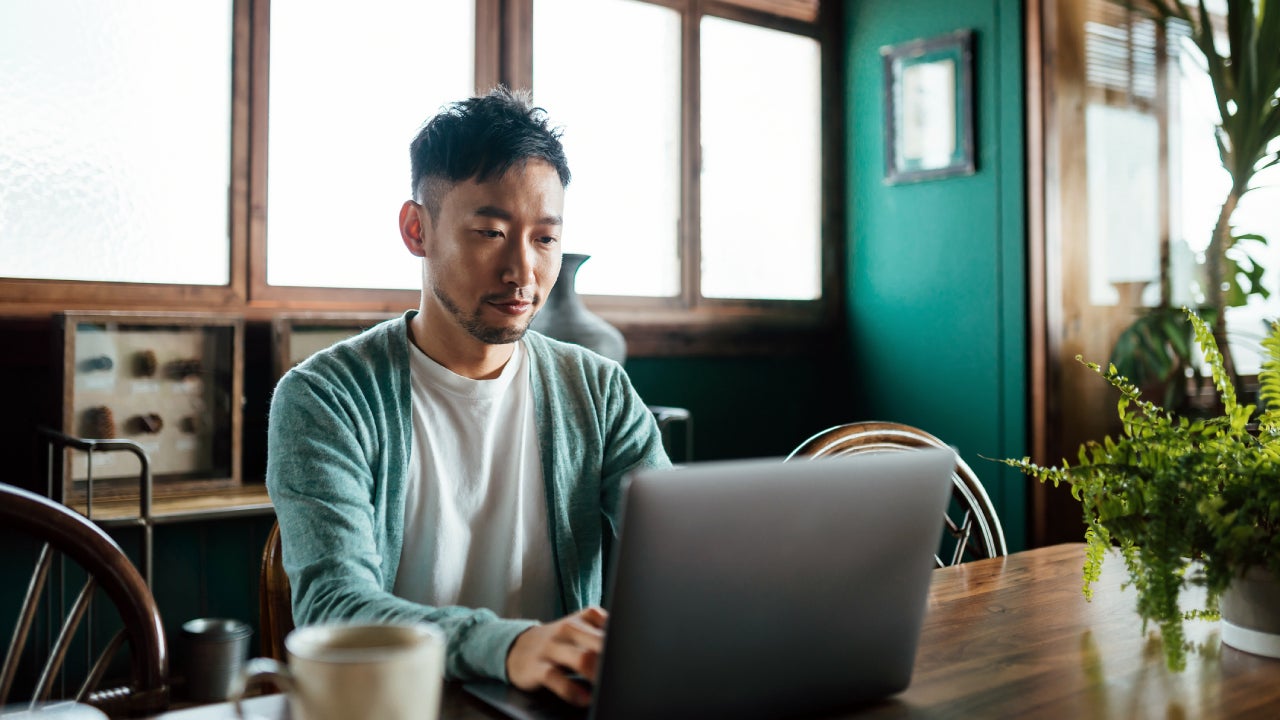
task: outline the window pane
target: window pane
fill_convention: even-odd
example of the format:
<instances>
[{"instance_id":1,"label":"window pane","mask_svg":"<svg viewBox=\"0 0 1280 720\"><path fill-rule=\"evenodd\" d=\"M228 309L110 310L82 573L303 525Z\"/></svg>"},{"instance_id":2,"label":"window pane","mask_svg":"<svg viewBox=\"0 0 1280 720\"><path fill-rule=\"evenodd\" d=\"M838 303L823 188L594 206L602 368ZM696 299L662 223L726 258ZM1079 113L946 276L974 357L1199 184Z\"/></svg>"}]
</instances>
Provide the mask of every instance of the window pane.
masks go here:
<instances>
[{"instance_id":1,"label":"window pane","mask_svg":"<svg viewBox=\"0 0 1280 720\"><path fill-rule=\"evenodd\" d=\"M820 47L814 39L713 17L703 17L701 24L701 131L702 154L701 199L702 295L715 298L816 299L821 293Z\"/></svg>"},{"instance_id":2,"label":"window pane","mask_svg":"<svg viewBox=\"0 0 1280 720\"><path fill-rule=\"evenodd\" d=\"M629 0L534 0L534 92L537 103L546 108L553 123L564 127L563 141L574 178L566 194L564 250L593 256L578 274L579 293L640 296L673 296L679 293L678 231L680 195L680 14L668 8Z\"/></svg>"},{"instance_id":3,"label":"window pane","mask_svg":"<svg viewBox=\"0 0 1280 720\"><path fill-rule=\"evenodd\" d=\"M1159 121L1156 116L1135 108L1089 103L1085 111L1087 180L1088 250L1088 295L1090 304L1096 306L1115 306L1121 302L1119 287L1132 282L1148 283L1142 294L1142 303L1151 307L1160 302L1159 271L1160 242Z\"/></svg>"},{"instance_id":4,"label":"window pane","mask_svg":"<svg viewBox=\"0 0 1280 720\"><path fill-rule=\"evenodd\" d=\"M1206 293L1200 282L1207 250L1222 204L1231 189L1231 177L1222 165L1215 138L1219 117L1211 83L1201 64L1204 60L1184 36L1178 49L1175 79L1176 118L1172 125L1177 151L1173 156L1178 164L1172 172L1174 231L1171 247L1174 302L1192 305L1203 303ZM1240 261L1245 253L1266 268L1261 282L1271 294L1268 298L1250 294L1247 305L1227 309L1228 334L1237 371L1243 374L1256 374L1265 358L1260 342L1269 332L1270 323L1280 315L1280 215L1280 167L1272 167L1257 174L1231 217L1234 235L1258 234L1270 241L1265 245L1252 240L1241 240L1231 252Z\"/></svg>"},{"instance_id":5,"label":"window pane","mask_svg":"<svg viewBox=\"0 0 1280 720\"><path fill-rule=\"evenodd\" d=\"M188 3L154 0L107 3L91 0L6 0L0 10L0 277L217 285L229 283L228 189L230 168L231 0Z\"/></svg>"},{"instance_id":6,"label":"window pane","mask_svg":"<svg viewBox=\"0 0 1280 720\"><path fill-rule=\"evenodd\" d=\"M474 95L474 2L422 2L418 0L380 0L360 3L358 13L346 4L319 4L302 0L275 0L271 3L268 162L267 280L272 285L414 289L420 287L420 263L404 249L397 227L399 207L411 196L408 148L419 126L444 104Z\"/></svg>"}]
</instances>

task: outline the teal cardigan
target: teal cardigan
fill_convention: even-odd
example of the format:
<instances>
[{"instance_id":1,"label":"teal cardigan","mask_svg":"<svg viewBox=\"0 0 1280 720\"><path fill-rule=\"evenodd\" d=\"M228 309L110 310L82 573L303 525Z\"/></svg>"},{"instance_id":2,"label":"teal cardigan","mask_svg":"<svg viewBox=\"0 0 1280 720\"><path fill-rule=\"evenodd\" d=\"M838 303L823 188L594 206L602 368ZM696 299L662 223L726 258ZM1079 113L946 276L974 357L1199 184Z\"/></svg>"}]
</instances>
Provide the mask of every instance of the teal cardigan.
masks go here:
<instances>
[{"instance_id":1,"label":"teal cardigan","mask_svg":"<svg viewBox=\"0 0 1280 720\"><path fill-rule=\"evenodd\" d=\"M437 624L448 638L446 676L455 679L486 677L506 680L505 661L510 644L534 621L498 618L491 610L421 605L392 595L402 551L406 478L412 441L408 322L417 312L411 311L310 357L283 377L272 396L266 483L279 520L285 569L291 582L294 614L298 625L330 621L427 621ZM657 425L619 364L577 346L556 341L531 331L525 335L545 485L549 531L559 591L556 606L562 615L601 601L604 570L603 545L617 535L622 479L632 469L669 466Z\"/></svg>"}]
</instances>

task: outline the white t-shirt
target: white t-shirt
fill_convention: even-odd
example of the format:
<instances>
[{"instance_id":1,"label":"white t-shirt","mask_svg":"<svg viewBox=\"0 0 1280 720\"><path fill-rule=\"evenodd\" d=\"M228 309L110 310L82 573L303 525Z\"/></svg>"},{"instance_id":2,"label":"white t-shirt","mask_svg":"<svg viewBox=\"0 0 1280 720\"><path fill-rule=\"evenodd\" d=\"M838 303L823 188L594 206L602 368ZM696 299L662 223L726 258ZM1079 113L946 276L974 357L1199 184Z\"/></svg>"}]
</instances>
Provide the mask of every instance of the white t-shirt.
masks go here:
<instances>
[{"instance_id":1,"label":"white t-shirt","mask_svg":"<svg viewBox=\"0 0 1280 720\"><path fill-rule=\"evenodd\" d=\"M527 352L520 341L498 379L474 380L457 375L431 359L410 342L413 419L413 436L406 495L403 549L394 589L396 596L434 606L459 606L491 609L501 617L554 620L556 589Z\"/></svg>"}]
</instances>

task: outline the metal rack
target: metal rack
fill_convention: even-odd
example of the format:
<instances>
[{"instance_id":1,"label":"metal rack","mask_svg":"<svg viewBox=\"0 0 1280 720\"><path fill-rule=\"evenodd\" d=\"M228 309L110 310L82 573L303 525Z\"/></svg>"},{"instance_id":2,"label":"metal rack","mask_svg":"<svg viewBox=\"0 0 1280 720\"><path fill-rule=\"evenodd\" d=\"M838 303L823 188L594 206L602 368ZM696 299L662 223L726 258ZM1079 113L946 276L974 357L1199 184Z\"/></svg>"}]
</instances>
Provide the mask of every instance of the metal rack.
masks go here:
<instances>
[{"instance_id":1,"label":"metal rack","mask_svg":"<svg viewBox=\"0 0 1280 720\"><path fill-rule=\"evenodd\" d=\"M139 513L137 518L121 521L112 521L111 526L141 527L142 531L142 574L148 588L152 589L153 569L153 537L154 519L152 511L153 482L150 459L144 449L135 441L124 439L86 439L73 436L42 426L37 430L45 438L47 445L47 462L46 491L49 498L65 504L64 485L61 477L64 455L61 451L67 448L84 451L87 455L86 499L84 515L93 521L94 482L93 477L93 453L98 452L129 452L136 456L140 464L139 481Z\"/></svg>"}]
</instances>

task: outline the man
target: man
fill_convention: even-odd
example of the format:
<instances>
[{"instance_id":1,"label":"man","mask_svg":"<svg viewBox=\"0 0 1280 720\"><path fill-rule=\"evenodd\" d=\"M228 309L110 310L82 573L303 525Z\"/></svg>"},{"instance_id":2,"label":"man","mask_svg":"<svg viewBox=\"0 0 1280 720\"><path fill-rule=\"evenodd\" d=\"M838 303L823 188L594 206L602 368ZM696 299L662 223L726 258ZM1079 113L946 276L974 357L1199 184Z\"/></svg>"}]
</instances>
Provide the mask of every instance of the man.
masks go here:
<instances>
[{"instance_id":1,"label":"man","mask_svg":"<svg viewBox=\"0 0 1280 720\"><path fill-rule=\"evenodd\" d=\"M277 511L297 624L336 620L431 621L448 635L446 674L452 678L494 677L528 690L544 686L574 704L587 705L590 692L570 676L594 680L607 613L598 607L604 578L603 544L617 529L621 479L634 468L669 466L655 422L617 363L527 330L558 277L563 200L570 173L557 133L525 98L500 88L485 96L455 103L430 120L411 144L413 200L403 203L399 224L404 245L422 261L423 288L420 307L311 357L281 379L271 405L267 485Z\"/></svg>"}]
</instances>

